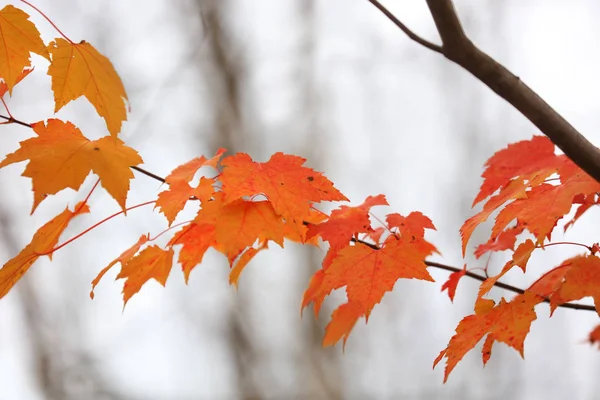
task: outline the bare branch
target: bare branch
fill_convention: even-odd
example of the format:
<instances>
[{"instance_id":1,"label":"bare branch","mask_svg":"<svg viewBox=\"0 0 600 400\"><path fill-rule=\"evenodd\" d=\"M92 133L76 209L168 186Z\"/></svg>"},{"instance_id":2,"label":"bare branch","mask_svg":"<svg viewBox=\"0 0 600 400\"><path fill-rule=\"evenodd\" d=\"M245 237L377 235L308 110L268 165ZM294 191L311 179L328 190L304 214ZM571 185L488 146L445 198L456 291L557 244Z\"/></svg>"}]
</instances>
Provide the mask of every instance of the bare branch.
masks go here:
<instances>
[{"instance_id":1,"label":"bare branch","mask_svg":"<svg viewBox=\"0 0 600 400\"><path fill-rule=\"evenodd\" d=\"M591 143L529 87L507 69L474 45L465 34L453 4L452 0L426 0L442 41L442 52L445 57L459 65L468 71L514 107L526 117L574 162L596 180L600 182L600 150Z\"/></svg>"},{"instance_id":2,"label":"bare branch","mask_svg":"<svg viewBox=\"0 0 600 400\"><path fill-rule=\"evenodd\" d=\"M367 0L372 4L379 10L399 28L412 40L433 51L438 53L443 54L441 47L422 38L416 34L412 31L396 17L385 7L377 0Z\"/></svg>"}]
</instances>

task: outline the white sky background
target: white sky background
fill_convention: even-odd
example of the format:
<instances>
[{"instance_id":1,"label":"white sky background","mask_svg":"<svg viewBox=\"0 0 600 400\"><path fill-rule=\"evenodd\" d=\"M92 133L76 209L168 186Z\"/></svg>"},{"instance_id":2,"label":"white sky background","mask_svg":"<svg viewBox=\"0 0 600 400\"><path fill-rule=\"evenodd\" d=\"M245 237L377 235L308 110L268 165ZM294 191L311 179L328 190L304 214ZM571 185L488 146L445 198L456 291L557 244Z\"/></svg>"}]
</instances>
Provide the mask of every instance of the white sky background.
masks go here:
<instances>
[{"instance_id":1,"label":"white sky background","mask_svg":"<svg viewBox=\"0 0 600 400\"><path fill-rule=\"evenodd\" d=\"M249 100L244 112L254 136L238 146L261 161L277 150L306 156L313 145L320 159L319 168L357 205L367 196L384 193L392 207L384 212L422 211L431 218L439 231L429 236L444 255L438 260L461 267L459 226L472 213L468 208L481 182L481 167L487 158L508 143L530 138L537 131L530 123L466 72L407 38L365 0L317 0L315 75L320 99L321 134L311 144L302 134L297 90L298 25L296 13L302 1L232 0L231 20L250 65L244 95ZM223 337L224 315L234 306L235 290L228 285L226 262L212 253L193 271L187 288L176 265L165 288L149 282L122 311L121 282L113 282L116 270L102 281L92 302L89 298L89 284L98 271L146 232L159 233L166 226L164 218L147 210L132 211L126 219L115 219L58 252L52 262L40 259L27 275L44 305L45 318L69 321L75 313L82 329L60 346L83 346L94 355L103 377L127 394L154 399L234 399L232 356ZM479 350L470 351L443 386L443 365L432 371L433 358L444 348L461 318L470 314L478 283L462 280L453 306L439 290L449 273L432 270L436 283L399 282L375 309L367 325L359 321L340 360L344 398L489 398L524 397L592 399L599 388L600 354L582 341L599 320L594 313L560 310L549 320L546 306L538 306L538 316L525 343L525 362L515 351L497 343L489 365L483 370ZM63 0L36 2L70 38L88 40L112 60L127 89L133 110L120 136L142 154L147 169L163 176L181 163L210 150L203 139L210 136L211 94L197 69L198 58L205 57L203 39L187 28L185 2L133 1L81 2ZM466 30L475 42L523 79L594 143L600 143L598 108L600 53L598 49L600 7L593 1L487 1L456 1ZM243 274L239 290L250 300L252 323L248 328L265 358L250 374L272 379L271 397L307 395L293 362L299 334L313 310L300 317L298 312L304 283L295 279L303 266L298 246L290 245L284 250L273 248L257 257ZM35 382L18 284L0 303L0 399L42 399ZM12 232L22 248L38 227L70 204L77 203L70 192L45 201L30 218L31 196L29 180L19 177L25 163L0 170L0 204L13 218ZM35 73L16 88L9 104L14 115L27 122L52 116L50 84L44 73L46 65L38 59ZM431 41L439 42L424 1L384 1L406 25ZM57 115L75 122L90 139L105 135L104 124L89 105L79 99ZM507 281L523 287L573 253L569 247L533 256L527 279L514 272ZM117 204L99 189L92 198L92 216L80 218L67 232L67 238L117 210ZM596 242L598 211L592 211L567 235L568 241ZM136 174L128 205L154 199L160 187L156 182ZM0 128L1 155L11 152L32 132L13 126ZM47 24L22 4L48 40L56 35ZM14 256L14 250L0 247L3 261ZM487 232L482 228L472 241L485 240ZM500 266L504 259L495 255L491 265ZM496 290L492 294L511 298L512 294ZM322 352L343 352L340 346ZM92 187L89 179L81 193Z\"/></svg>"}]
</instances>

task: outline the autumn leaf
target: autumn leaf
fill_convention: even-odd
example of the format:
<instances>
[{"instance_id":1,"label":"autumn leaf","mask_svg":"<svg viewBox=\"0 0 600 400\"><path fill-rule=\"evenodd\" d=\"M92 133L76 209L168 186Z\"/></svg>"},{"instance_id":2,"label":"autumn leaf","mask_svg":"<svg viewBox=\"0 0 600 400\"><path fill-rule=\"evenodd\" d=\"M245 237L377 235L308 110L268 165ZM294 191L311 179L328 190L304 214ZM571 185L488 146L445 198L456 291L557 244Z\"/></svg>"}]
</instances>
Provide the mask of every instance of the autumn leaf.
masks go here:
<instances>
[{"instance_id":1,"label":"autumn leaf","mask_svg":"<svg viewBox=\"0 0 600 400\"><path fill-rule=\"evenodd\" d=\"M433 368L445 357L446 363L444 382L446 382L449 375L457 364L464 356L469 351L487 334L487 337L482 350L482 357L485 364L491 356L492 346L495 341L503 342L516 350L523 356L525 338L529 332L531 324L537 317L533 307L544 300L530 291L516 296L512 301L506 302L503 298L499 304L491 308L483 309L478 313L466 317L461 321L456 329L456 333L451 339L446 349L442 350L434 362Z\"/></svg>"},{"instance_id":2,"label":"autumn leaf","mask_svg":"<svg viewBox=\"0 0 600 400\"><path fill-rule=\"evenodd\" d=\"M302 166L306 160L300 157L281 153L275 153L268 162L262 163L254 162L246 153L239 153L222 159L221 163L224 169L220 177L226 204L246 196L251 197L261 194L267 197L271 202L276 212L288 221L292 221L300 233L304 230L303 224L306 218L310 217L312 203L323 201L337 201L348 200L333 185L330 181L321 174L309 168Z\"/></svg>"},{"instance_id":3,"label":"autumn leaf","mask_svg":"<svg viewBox=\"0 0 600 400\"><path fill-rule=\"evenodd\" d=\"M375 249L361 243L347 246L339 251L330 266L317 272L311 281L303 299L303 305L307 305L313 301L315 305L315 312L319 309L325 297L333 290L345 287L350 306L344 306L336 315L328 325L327 330L332 332L328 338L340 338L348 336L351 328L356 321L357 315L368 317L375 305L380 302L385 292L392 290L397 280L401 278L434 281L427 271L424 260L431 252L422 252L419 247L414 245L415 241L408 237L401 237L389 236L380 249ZM326 344L334 344L329 339ZM350 322L347 318L354 319Z\"/></svg>"},{"instance_id":4,"label":"autumn leaf","mask_svg":"<svg viewBox=\"0 0 600 400\"><path fill-rule=\"evenodd\" d=\"M110 134L115 138L121 129L122 122L126 120L126 110L125 101L127 97L124 87L110 60L100 53L90 44L84 41L74 43L58 37L48 45L47 49L51 56L51 63L48 69L48 74L52 79L52 88L55 100L55 113L59 111L63 106L83 95L95 108L97 112L105 121Z\"/></svg>"},{"instance_id":5,"label":"autumn leaf","mask_svg":"<svg viewBox=\"0 0 600 400\"><path fill-rule=\"evenodd\" d=\"M571 263L566 263L568 264L563 264L545 273L528 288L527 290L538 295L546 298L550 297L553 293L557 291L563 282L565 275L571 267Z\"/></svg>"},{"instance_id":6,"label":"autumn leaf","mask_svg":"<svg viewBox=\"0 0 600 400\"><path fill-rule=\"evenodd\" d=\"M266 243L270 240L283 247L284 231L284 225L280 218L275 212L269 201L261 201L253 202L239 199L229 204L224 205L216 222L216 230L215 235L217 242L221 245L220 250L227 256L230 263L241 254L243 250L252 245L257 241Z\"/></svg>"},{"instance_id":7,"label":"autumn leaf","mask_svg":"<svg viewBox=\"0 0 600 400\"><path fill-rule=\"evenodd\" d=\"M462 247L463 257L466 253L466 247L471 236L476 227L485 221L491 214L508 201L520 198L526 197L526 189L527 187L522 180L514 180L509 182L507 186L502 189L499 194L492 197L484 206L483 210L465 221L460 230L462 241ZM493 239L496 236L492 235Z\"/></svg>"},{"instance_id":8,"label":"autumn leaf","mask_svg":"<svg viewBox=\"0 0 600 400\"><path fill-rule=\"evenodd\" d=\"M25 69L17 76L16 80L15 85L17 84L30 74L34 69L35 68L31 68L29 69ZM1 82L0 83L0 98L3 97L9 91L7 83L3 81Z\"/></svg>"},{"instance_id":9,"label":"autumn leaf","mask_svg":"<svg viewBox=\"0 0 600 400\"><path fill-rule=\"evenodd\" d=\"M173 237L168 244L169 246L182 245L177 261L181 264L185 280L186 284L189 279L190 272L201 262L204 255L208 249L216 244L215 233L215 224L193 223L193 222L182 227Z\"/></svg>"},{"instance_id":10,"label":"autumn leaf","mask_svg":"<svg viewBox=\"0 0 600 400\"><path fill-rule=\"evenodd\" d=\"M515 266L519 266L525 274L526 266L533 251L537 248L533 242L529 239L520 244L513 254L512 258L504 266L500 273L492 277L487 278L480 286L478 294L478 300L492 289L499 279L503 276Z\"/></svg>"},{"instance_id":11,"label":"autumn leaf","mask_svg":"<svg viewBox=\"0 0 600 400\"><path fill-rule=\"evenodd\" d=\"M15 152L8 155L0 164L0 168L22 161L29 161L22 175L32 179L34 198L32 213L43 199L66 188L77 190L92 170L98 176L102 185L124 210L130 180L134 177L130 167L142 163L142 159L135 150L127 146L119 139L111 137L104 137L95 141L91 141L84 137L78 128L71 123L55 119L49 119L46 124L39 122L31 125L37 136L20 143L20 148Z\"/></svg>"},{"instance_id":12,"label":"autumn leaf","mask_svg":"<svg viewBox=\"0 0 600 400\"><path fill-rule=\"evenodd\" d=\"M564 275L564 281L557 291L551 297L550 299L551 313L561 304L571 301L581 299L588 296L593 298L597 312L600 316L600 257L593 255L580 255L565 261L561 265L571 265Z\"/></svg>"},{"instance_id":13,"label":"autumn leaf","mask_svg":"<svg viewBox=\"0 0 600 400\"><path fill-rule=\"evenodd\" d=\"M144 244L147 243L150 238L148 234L142 235L136 243L126 250L118 257L115 259L104 268L100 272L92 282L92 289L90 293L90 298L93 299L94 297L94 290L104 275L118 262L123 266L130 261Z\"/></svg>"},{"instance_id":14,"label":"autumn leaf","mask_svg":"<svg viewBox=\"0 0 600 400\"><path fill-rule=\"evenodd\" d=\"M484 254L488 252L495 251L497 252L507 250L513 250L516 242L517 236L523 232L525 228L522 224L517 224L517 226L507 229L503 231L496 237L492 237L485 243L478 246L473 254L477 257L475 258L480 258Z\"/></svg>"},{"instance_id":15,"label":"autumn leaf","mask_svg":"<svg viewBox=\"0 0 600 400\"><path fill-rule=\"evenodd\" d=\"M495 191L508 185L513 178L520 177L529 177L541 174L548 176L557 168L557 162L560 162L555 154L555 146L546 136L535 136L530 140L526 140L511 144L507 148L497 152L486 162L486 169L482 175L484 181L477 196L473 202L473 206L488 197L492 195Z\"/></svg>"},{"instance_id":16,"label":"autumn leaf","mask_svg":"<svg viewBox=\"0 0 600 400\"><path fill-rule=\"evenodd\" d=\"M358 320L364 313L364 311L358 302L349 302L339 306L338 308L333 311L331 318L331 322L327 325L322 343L323 347L335 345L342 338L344 348L350 333Z\"/></svg>"},{"instance_id":17,"label":"autumn leaf","mask_svg":"<svg viewBox=\"0 0 600 400\"><path fill-rule=\"evenodd\" d=\"M126 305L129 299L140 290L143 285L149 280L153 278L163 286L165 286L172 266L172 261L174 253L173 249L164 250L155 245L146 248L137 255L122 264L121 272L117 275L117 279L125 279L123 290L124 305Z\"/></svg>"},{"instance_id":18,"label":"autumn leaf","mask_svg":"<svg viewBox=\"0 0 600 400\"><path fill-rule=\"evenodd\" d=\"M595 329L591 331L588 337L588 340L591 345L596 345L597 343L600 349L600 325L598 325Z\"/></svg>"},{"instance_id":19,"label":"autumn leaf","mask_svg":"<svg viewBox=\"0 0 600 400\"><path fill-rule=\"evenodd\" d=\"M192 187L189 183L199 169L205 166L216 168L218 161L226 149L219 149L214 157L210 159L203 157L195 158L177 167L165 178L165 182L169 185L169 188L159 194L156 206L165 216L171 226L179 212L183 209L188 200L193 197L197 200L204 201L208 201L214 192L214 188L215 180L210 178L202 177L196 187Z\"/></svg>"},{"instance_id":20,"label":"autumn leaf","mask_svg":"<svg viewBox=\"0 0 600 400\"><path fill-rule=\"evenodd\" d=\"M306 236L306 240L319 236L325 241L329 242L330 247L323 261L323 269L329 266L339 250L347 246L352 238L361 233L366 233L373 232L369 216L370 209L374 206L383 205L388 205L384 195L377 196L369 196L362 205L352 207L343 205L332 211L330 217L325 221L318 224L313 224L309 226Z\"/></svg>"},{"instance_id":21,"label":"autumn leaf","mask_svg":"<svg viewBox=\"0 0 600 400\"><path fill-rule=\"evenodd\" d=\"M441 291L448 290L448 295L452 303L454 298L457 287L460 280L467 272L466 267L466 263L462 270L451 273L447 281L441 286Z\"/></svg>"},{"instance_id":22,"label":"autumn leaf","mask_svg":"<svg viewBox=\"0 0 600 400\"><path fill-rule=\"evenodd\" d=\"M10 94L14 85L22 78L23 70L31 66L30 55L31 52L38 54L50 60L48 52L35 25L29 19L29 15L23 11L11 5L6 5L0 12L0 76L4 81Z\"/></svg>"},{"instance_id":23,"label":"autumn leaf","mask_svg":"<svg viewBox=\"0 0 600 400\"><path fill-rule=\"evenodd\" d=\"M519 223L524 225L528 231L534 235L540 244L546 237L550 238L551 233L559 220L571 210L575 196L582 194L586 195L600 191L600 184L580 169L581 171L570 176L559 185L542 184L529 191L526 198L518 199L507 205L498 215L492 230L492 237L496 236L512 221L517 219Z\"/></svg>"},{"instance_id":24,"label":"autumn leaf","mask_svg":"<svg viewBox=\"0 0 600 400\"><path fill-rule=\"evenodd\" d=\"M235 262L235 265L231 269L229 277L229 283L233 285L237 288L240 275L247 265L256 255L258 253L263 250L268 249L268 242L265 242L256 248L252 247L249 248L244 251Z\"/></svg>"},{"instance_id":25,"label":"autumn leaf","mask_svg":"<svg viewBox=\"0 0 600 400\"><path fill-rule=\"evenodd\" d=\"M27 271L40 256L46 255L52 259L52 251L55 247L61 235L67 227L71 220L78 215L90 212L86 203L80 203L75 206L74 211L70 211L68 208L41 227L34 235L30 243L16 256L5 264L0 271L0 298L4 297L16 283Z\"/></svg>"}]
</instances>

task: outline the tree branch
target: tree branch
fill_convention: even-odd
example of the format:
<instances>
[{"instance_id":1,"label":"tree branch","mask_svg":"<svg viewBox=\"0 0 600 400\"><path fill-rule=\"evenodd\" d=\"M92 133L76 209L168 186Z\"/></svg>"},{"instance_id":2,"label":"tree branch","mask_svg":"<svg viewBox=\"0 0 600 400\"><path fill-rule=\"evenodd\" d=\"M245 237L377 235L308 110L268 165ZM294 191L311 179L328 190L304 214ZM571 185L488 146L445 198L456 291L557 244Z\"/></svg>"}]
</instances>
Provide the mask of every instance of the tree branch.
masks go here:
<instances>
[{"instance_id":1,"label":"tree branch","mask_svg":"<svg viewBox=\"0 0 600 400\"><path fill-rule=\"evenodd\" d=\"M536 93L506 68L474 45L464 32L452 0L426 0L437 29L442 41L441 52L445 57L464 68L515 108L528 119L558 147L576 164L596 180L600 182L600 150L590 142ZM387 10L375 0L368 0L412 39L432 50L431 43L415 39L415 35L411 32Z\"/></svg>"},{"instance_id":2,"label":"tree branch","mask_svg":"<svg viewBox=\"0 0 600 400\"><path fill-rule=\"evenodd\" d=\"M437 45L426 40L422 38L416 34L412 31L396 17L384 6L380 2L376 0L367 0L379 10L409 37L409 38L427 48L433 51L438 53L443 54L441 46Z\"/></svg>"}]
</instances>

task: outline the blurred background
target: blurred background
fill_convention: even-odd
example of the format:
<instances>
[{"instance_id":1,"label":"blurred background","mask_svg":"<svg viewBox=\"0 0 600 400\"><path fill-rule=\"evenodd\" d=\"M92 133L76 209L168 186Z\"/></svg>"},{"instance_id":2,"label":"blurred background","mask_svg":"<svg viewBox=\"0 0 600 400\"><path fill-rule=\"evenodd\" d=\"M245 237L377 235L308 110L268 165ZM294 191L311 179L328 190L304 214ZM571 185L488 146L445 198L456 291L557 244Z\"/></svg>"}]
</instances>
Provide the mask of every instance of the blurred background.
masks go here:
<instances>
[{"instance_id":1,"label":"blurred background","mask_svg":"<svg viewBox=\"0 0 600 400\"><path fill-rule=\"evenodd\" d=\"M549 320L547 305L537 306L538 316L525 343L525 362L515 351L497 343L488 366L482 368L479 346L467 355L443 385L443 365L432 371L432 362L451 337L459 320L471 313L478 282L462 279L453 305L440 289L449 273L432 269L436 283L400 281L375 309L367 324L360 320L345 346L323 349L320 344L331 311L344 300L344 292L333 294L316 320L310 308L300 316L301 295L327 249L306 249L292 242L259 254L244 271L237 291L229 285L226 259L210 251L185 285L178 266L174 267L165 289L151 281L122 310L121 281L115 282L116 268L99 284L94 301L89 299L90 282L102 268L145 233L155 234L167 227L163 216L145 207L110 221L55 254L52 262L42 258L0 303L0 400L75 399L412 399L597 398L600 388L600 353L584 341L599 319L593 312L560 310ZM489 262L491 272L498 271L506 260L500 255L481 260L461 259L458 228L474 211L469 207L481 182L482 167L486 159L509 143L539 134L529 122L466 72L432 52L412 42L366 0L216 0L130 1L36 0L36 4L74 41L88 40L113 62L127 89L132 111L120 137L142 154L146 169L162 176L193 157L213 154L218 147L245 152L263 162L276 150L307 157L309 166L323 172L357 205L368 195L385 194L391 206L375 213L423 211L439 229L428 237L443 254L434 260L457 266L477 267ZM522 78L594 143L600 143L598 107L600 55L600 4L592 0L574 1L456 0L456 6L468 34L482 48ZM68 190L43 202L31 217L31 182L20 177L25 163L0 170L0 256L5 261L17 254L45 221L84 198L94 182L90 176L78 194ZM31 122L52 117L53 104L46 61L34 55L35 72L17 87L8 102L14 117ZM434 42L440 43L424 1L388 0L382 2L417 33ZM557 246L533 256L527 277L514 270L505 281L523 287L579 249ZM57 116L74 122L92 140L107 134L104 123L85 100L71 102ZM65 240L119 209L117 203L99 189L90 199L92 214L76 219L63 236ZM590 244L598 240L598 210L592 210L565 238ZM137 173L127 205L155 199L161 184ZM1 126L0 147L3 157L33 133L24 127ZM47 42L58 34L26 4L11 2L30 14ZM478 228L469 248L488 238L489 225ZM494 288L492 296L512 298L513 294ZM195 212L187 209L178 219L183 221Z\"/></svg>"}]
</instances>

